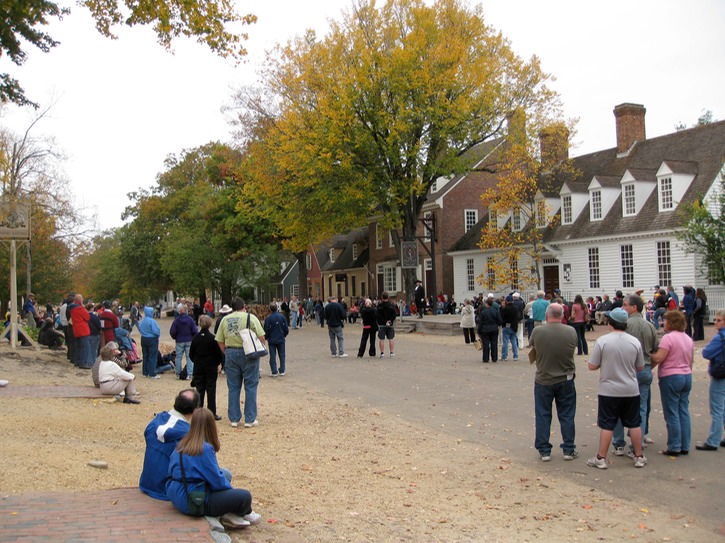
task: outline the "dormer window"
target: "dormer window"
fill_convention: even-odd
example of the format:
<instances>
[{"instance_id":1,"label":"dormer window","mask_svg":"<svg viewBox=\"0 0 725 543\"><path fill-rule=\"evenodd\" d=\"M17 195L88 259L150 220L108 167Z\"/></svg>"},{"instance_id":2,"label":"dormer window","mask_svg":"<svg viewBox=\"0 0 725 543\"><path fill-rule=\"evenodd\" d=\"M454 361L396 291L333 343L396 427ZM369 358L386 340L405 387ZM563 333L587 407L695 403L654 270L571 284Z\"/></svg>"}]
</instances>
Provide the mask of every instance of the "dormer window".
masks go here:
<instances>
[{"instance_id":1,"label":"dormer window","mask_svg":"<svg viewBox=\"0 0 725 543\"><path fill-rule=\"evenodd\" d=\"M547 208L545 200L539 200L536 204L536 223L538 228L542 228L546 226L547 222Z\"/></svg>"},{"instance_id":2,"label":"dormer window","mask_svg":"<svg viewBox=\"0 0 725 543\"><path fill-rule=\"evenodd\" d=\"M383 248L382 235L382 233L381 228L379 224L376 224L376 249L380 250L381 249Z\"/></svg>"},{"instance_id":3,"label":"dormer window","mask_svg":"<svg viewBox=\"0 0 725 543\"><path fill-rule=\"evenodd\" d=\"M494 210L489 210L489 219L488 228L492 230L497 230L498 228L498 215L496 211Z\"/></svg>"},{"instance_id":4,"label":"dormer window","mask_svg":"<svg viewBox=\"0 0 725 543\"><path fill-rule=\"evenodd\" d=\"M307 270L311 270L312 268L312 255L308 253L306 256L306 268Z\"/></svg>"},{"instance_id":5,"label":"dormer window","mask_svg":"<svg viewBox=\"0 0 725 543\"><path fill-rule=\"evenodd\" d=\"M636 208L635 187L633 183L623 185L623 212L624 216L632 216L636 215Z\"/></svg>"},{"instance_id":6,"label":"dormer window","mask_svg":"<svg viewBox=\"0 0 725 543\"><path fill-rule=\"evenodd\" d=\"M465 220L464 228L464 232L467 232L472 229L474 225L478 222L478 210L474 209L467 209L465 211L464 222Z\"/></svg>"},{"instance_id":7,"label":"dormer window","mask_svg":"<svg viewBox=\"0 0 725 543\"><path fill-rule=\"evenodd\" d=\"M515 207L512 212L512 227L513 231L521 231L521 211L519 207Z\"/></svg>"},{"instance_id":8,"label":"dormer window","mask_svg":"<svg viewBox=\"0 0 725 543\"><path fill-rule=\"evenodd\" d=\"M659 199L659 203L660 211L665 211L674 209L673 190L671 177L663 177L658 179Z\"/></svg>"},{"instance_id":9,"label":"dormer window","mask_svg":"<svg viewBox=\"0 0 725 543\"><path fill-rule=\"evenodd\" d=\"M358 249L357 244L353 244L352 247L352 257L353 261L357 260L358 256Z\"/></svg>"},{"instance_id":10,"label":"dormer window","mask_svg":"<svg viewBox=\"0 0 725 543\"><path fill-rule=\"evenodd\" d=\"M334 263L335 261L335 250L336 249L333 248L329 249L329 257L330 263Z\"/></svg>"},{"instance_id":11,"label":"dormer window","mask_svg":"<svg viewBox=\"0 0 725 543\"><path fill-rule=\"evenodd\" d=\"M591 220L602 220L602 197L601 190L593 190L591 193L590 208Z\"/></svg>"},{"instance_id":12,"label":"dormer window","mask_svg":"<svg viewBox=\"0 0 725 543\"><path fill-rule=\"evenodd\" d=\"M572 224L572 200L571 195L562 195L562 224Z\"/></svg>"}]
</instances>

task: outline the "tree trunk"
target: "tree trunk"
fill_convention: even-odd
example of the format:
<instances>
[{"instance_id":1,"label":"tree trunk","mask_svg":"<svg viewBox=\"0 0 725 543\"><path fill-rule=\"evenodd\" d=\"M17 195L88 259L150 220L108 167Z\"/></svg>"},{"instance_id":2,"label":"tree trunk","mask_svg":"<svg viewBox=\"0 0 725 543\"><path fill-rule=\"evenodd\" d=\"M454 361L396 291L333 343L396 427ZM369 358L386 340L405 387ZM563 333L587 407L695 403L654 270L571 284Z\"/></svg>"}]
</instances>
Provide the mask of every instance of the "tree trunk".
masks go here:
<instances>
[{"instance_id":1,"label":"tree trunk","mask_svg":"<svg viewBox=\"0 0 725 543\"><path fill-rule=\"evenodd\" d=\"M31 243L32 242L28 241L27 246L26 270L26 297L32 292L31 287L32 287L31 282Z\"/></svg>"},{"instance_id":2,"label":"tree trunk","mask_svg":"<svg viewBox=\"0 0 725 543\"><path fill-rule=\"evenodd\" d=\"M294 255L298 264L298 298L302 300L306 299L308 295L307 284L307 270L306 259L307 251L302 251L294 253Z\"/></svg>"}]
</instances>

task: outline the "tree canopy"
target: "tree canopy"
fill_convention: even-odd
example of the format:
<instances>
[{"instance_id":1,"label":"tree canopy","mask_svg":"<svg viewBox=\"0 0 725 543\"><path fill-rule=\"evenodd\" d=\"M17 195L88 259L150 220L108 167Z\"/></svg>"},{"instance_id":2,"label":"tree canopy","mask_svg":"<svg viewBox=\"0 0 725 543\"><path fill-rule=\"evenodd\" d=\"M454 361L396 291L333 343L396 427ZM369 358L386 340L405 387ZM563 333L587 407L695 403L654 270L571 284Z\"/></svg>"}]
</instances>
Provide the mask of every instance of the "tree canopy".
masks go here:
<instances>
[{"instance_id":1,"label":"tree canopy","mask_svg":"<svg viewBox=\"0 0 725 543\"><path fill-rule=\"evenodd\" d=\"M256 15L238 15L233 0L78 0L78 4L89 9L96 22L96 29L106 37L115 38L114 27L123 24L128 26L151 25L161 45L170 50L173 39L183 36L196 38L222 57L242 58L247 53L242 43L248 36L230 27L235 24L246 25L256 22ZM22 40L46 52L60 44L41 28L47 25L51 19L70 14L70 9L53 0L3 0L0 4L0 57L6 54L15 65L23 65L28 55L23 48ZM0 73L0 103L12 102L21 105L37 105L27 98L19 82L7 73Z\"/></svg>"},{"instance_id":2,"label":"tree canopy","mask_svg":"<svg viewBox=\"0 0 725 543\"><path fill-rule=\"evenodd\" d=\"M314 235L323 235L331 229L350 230L374 214L384 226L393 229L393 239L399 250L401 239L412 239L416 233L419 216L431 185L440 177L457 174L472 166L464 159L466 151L500 133L507 114L520 107L534 119L558 113L557 95L545 86L549 77L541 71L537 57L525 62L515 55L505 37L484 23L481 7L470 9L458 0L438 0L429 6L421 0L389 0L380 8L371 0L357 0L338 22L332 22L329 34L320 40L311 32L277 49L263 74L264 88L258 97L240 100L248 127L263 124L264 156L273 172L263 182L272 191L284 191L290 198L278 199L284 220L302 210L310 221L326 219ZM416 270L405 270L405 289L411 293ZM282 180L290 186L277 187Z\"/></svg>"}]
</instances>

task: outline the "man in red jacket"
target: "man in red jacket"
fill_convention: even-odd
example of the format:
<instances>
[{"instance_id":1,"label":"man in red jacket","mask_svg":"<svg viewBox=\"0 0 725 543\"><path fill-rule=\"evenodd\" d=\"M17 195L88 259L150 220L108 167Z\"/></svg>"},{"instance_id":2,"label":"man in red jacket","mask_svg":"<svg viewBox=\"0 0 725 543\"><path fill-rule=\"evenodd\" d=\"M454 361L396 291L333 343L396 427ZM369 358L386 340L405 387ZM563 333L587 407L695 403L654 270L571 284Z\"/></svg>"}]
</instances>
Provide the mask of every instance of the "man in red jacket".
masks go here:
<instances>
[{"instance_id":1,"label":"man in red jacket","mask_svg":"<svg viewBox=\"0 0 725 543\"><path fill-rule=\"evenodd\" d=\"M106 300L103 303L104 310L98 313L98 316L101 321L103 335L102 333L103 340L101 347L102 349L105 344L115 340L115 329L120 326L118 317L111 310L111 302Z\"/></svg>"},{"instance_id":2,"label":"man in red jacket","mask_svg":"<svg viewBox=\"0 0 725 543\"><path fill-rule=\"evenodd\" d=\"M92 351L90 339L90 328L89 323L90 319L90 315L83 305L84 299L81 294L76 294L74 298L74 303L69 315L72 322L73 333L76 344L76 355L75 364L80 368L91 369L95 361L95 356Z\"/></svg>"}]
</instances>

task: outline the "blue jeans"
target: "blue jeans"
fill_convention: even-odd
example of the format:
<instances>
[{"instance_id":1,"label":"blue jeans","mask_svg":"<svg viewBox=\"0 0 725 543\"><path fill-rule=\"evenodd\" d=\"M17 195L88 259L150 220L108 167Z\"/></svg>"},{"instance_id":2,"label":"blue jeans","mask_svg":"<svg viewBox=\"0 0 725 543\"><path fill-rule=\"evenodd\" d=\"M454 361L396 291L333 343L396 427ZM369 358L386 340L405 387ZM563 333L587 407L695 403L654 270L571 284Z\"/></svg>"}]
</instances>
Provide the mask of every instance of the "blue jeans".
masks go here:
<instances>
[{"instance_id":1,"label":"blue jeans","mask_svg":"<svg viewBox=\"0 0 725 543\"><path fill-rule=\"evenodd\" d=\"M80 368L89 369L95 364L95 357L92 352L92 347L91 336L84 336L75 338L77 350L76 355L77 366Z\"/></svg>"},{"instance_id":2,"label":"blue jeans","mask_svg":"<svg viewBox=\"0 0 725 543\"><path fill-rule=\"evenodd\" d=\"M270 368L272 374L277 374L278 372L276 359L278 354L279 358L279 373L285 373L286 354L285 351L285 343L277 344L268 343L268 347L270 359Z\"/></svg>"},{"instance_id":3,"label":"blue jeans","mask_svg":"<svg viewBox=\"0 0 725 543\"><path fill-rule=\"evenodd\" d=\"M181 372L183 368L182 361L184 354L186 355L187 367L187 373L189 376L193 375L193 361L190 359L189 354L191 342L176 342L176 375L178 376Z\"/></svg>"},{"instance_id":4,"label":"blue jeans","mask_svg":"<svg viewBox=\"0 0 725 543\"><path fill-rule=\"evenodd\" d=\"M576 322L571 324L575 330L577 334L577 355L588 355L588 347L585 335L586 322Z\"/></svg>"},{"instance_id":5,"label":"blue jeans","mask_svg":"<svg viewBox=\"0 0 725 543\"><path fill-rule=\"evenodd\" d=\"M228 387L228 417L231 422L240 422L242 415L240 408L241 389L243 384L245 390L244 423L253 423L257 417L257 390L259 379L259 359L247 359L242 348L236 348L228 347L225 352L225 369Z\"/></svg>"},{"instance_id":6,"label":"blue jeans","mask_svg":"<svg viewBox=\"0 0 725 543\"><path fill-rule=\"evenodd\" d=\"M642 423L641 425L643 445L644 447L644 436L648 433L647 422L647 409L649 401L651 384L653 379L651 366L646 365L643 370L637 373L637 378L639 387L640 399L640 412ZM624 430L621 420L618 421L613 432L612 447L624 447L626 443L624 437Z\"/></svg>"},{"instance_id":7,"label":"blue jeans","mask_svg":"<svg viewBox=\"0 0 725 543\"><path fill-rule=\"evenodd\" d=\"M691 435L691 425L689 409L689 395L692 385L692 374L676 374L659 379L661 398L668 436L667 441L667 449L674 452L683 451L689 451Z\"/></svg>"},{"instance_id":8,"label":"blue jeans","mask_svg":"<svg viewBox=\"0 0 725 543\"><path fill-rule=\"evenodd\" d=\"M709 435L706 441L707 444L718 447L723 435L725 404L725 379L712 379L711 377L709 392L711 423Z\"/></svg>"},{"instance_id":9,"label":"blue jeans","mask_svg":"<svg viewBox=\"0 0 725 543\"><path fill-rule=\"evenodd\" d=\"M541 455L550 455L553 445L549 442L552 417L552 402L556 403L557 414L561 430L563 442L560 446L566 454L575 450L575 430L576 396L575 380L571 379L554 385L541 385L535 382L534 389L535 413L535 424L536 430L535 447Z\"/></svg>"},{"instance_id":10,"label":"blue jeans","mask_svg":"<svg viewBox=\"0 0 725 543\"><path fill-rule=\"evenodd\" d=\"M290 326L294 329L298 328L299 322L299 312L297 311L291 311L290 316Z\"/></svg>"},{"instance_id":11,"label":"blue jeans","mask_svg":"<svg viewBox=\"0 0 725 543\"><path fill-rule=\"evenodd\" d=\"M334 357L337 354L341 355L344 354L344 345L343 328L340 326L333 327L328 325L328 330L330 341L330 347L331 353Z\"/></svg>"},{"instance_id":12,"label":"blue jeans","mask_svg":"<svg viewBox=\"0 0 725 543\"><path fill-rule=\"evenodd\" d=\"M659 308L655 310L655 311L652 318L652 324L654 325L655 329L658 329L660 325L659 324L659 318L663 316L667 311L667 309L665 308Z\"/></svg>"},{"instance_id":13,"label":"blue jeans","mask_svg":"<svg viewBox=\"0 0 725 543\"><path fill-rule=\"evenodd\" d=\"M510 340L512 349L514 359L518 359L518 344L517 333L512 329L508 327L502 327L502 345L501 356L502 360L506 360L508 353L508 344Z\"/></svg>"},{"instance_id":14,"label":"blue jeans","mask_svg":"<svg viewBox=\"0 0 725 543\"><path fill-rule=\"evenodd\" d=\"M154 377L157 373L156 370L158 359L158 349L159 341L158 337L141 337L142 359L143 363L142 368L142 372L144 376Z\"/></svg>"}]
</instances>

